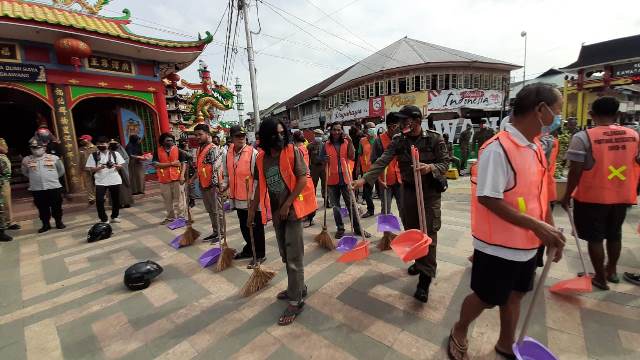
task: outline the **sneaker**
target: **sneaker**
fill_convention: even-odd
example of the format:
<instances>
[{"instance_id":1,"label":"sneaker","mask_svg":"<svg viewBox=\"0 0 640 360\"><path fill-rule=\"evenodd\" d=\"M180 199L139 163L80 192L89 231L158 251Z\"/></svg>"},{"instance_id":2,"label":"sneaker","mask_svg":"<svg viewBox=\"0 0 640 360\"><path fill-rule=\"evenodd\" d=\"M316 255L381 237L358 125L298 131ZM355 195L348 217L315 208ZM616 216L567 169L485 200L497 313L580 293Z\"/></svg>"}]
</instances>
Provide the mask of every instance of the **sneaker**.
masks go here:
<instances>
[{"instance_id":1,"label":"sneaker","mask_svg":"<svg viewBox=\"0 0 640 360\"><path fill-rule=\"evenodd\" d=\"M218 243L219 242L219 238L218 234L212 234L204 238L203 239L204 242L209 242L212 244Z\"/></svg>"},{"instance_id":2,"label":"sneaker","mask_svg":"<svg viewBox=\"0 0 640 360\"><path fill-rule=\"evenodd\" d=\"M66 225L61 221L56 221L56 228L59 229L65 229L66 227Z\"/></svg>"},{"instance_id":3,"label":"sneaker","mask_svg":"<svg viewBox=\"0 0 640 360\"><path fill-rule=\"evenodd\" d=\"M111 218L110 223L121 223L121 220L118 218Z\"/></svg>"},{"instance_id":4,"label":"sneaker","mask_svg":"<svg viewBox=\"0 0 640 360\"><path fill-rule=\"evenodd\" d=\"M51 228L50 224L43 224L43 225L38 231L38 233L43 233L49 231Z\"/></svg>"},{"instance_id":5,"label":"sneaker","mask_svg":"<svg viewBox=\"0 0 640 360\"><path fill-rule=\"evenodd\" d=\"M340 239L344 236L345 230L343 229L338 229L335 234L335 239Z\"/></svg>"},{"instance_id":6,"label":"sneaker","mask_svg":"<svg viewBox=\"0 0 640 360\"><path fill-rule=\"evenodd\" d=\"M10 225L6 228L9 230L20 230L21 228L22 227L18 224L15 223Z\"/></svg>"},{"instance_id":7,"label":"sneaker","mask_svg":"<svg viewBox=\"0 0 640 360\"><path fill-rule=\"evenodd\" d=\"M261 257L263 258L257 258L255 263L252 259L250 262L247 266L247 269L252 269L257 268L257 265L259 265L265 262L266 262L266 257Z\"/></svg>"},{"instance_id":8,"label":"sneaker","mask_svg":"<svg viewBox=\"0 0 640 360\"><path fill-rule=\"evenodd\" d=\"M166 225L172 222L173 221L175 220L173 219L166 218L159 224L162 225Z\"/></svg>"},{"instance_id":9,"label":"sneaker","mask_svg":"<svg viewBox=\"0 0 640 360\"><path fill-rule=\"evenodd\" d=\"M419 272L415 264L412 264L407 270L408 274L412 276L415 276L419 274Z\"/></svg>"}]
</instances>

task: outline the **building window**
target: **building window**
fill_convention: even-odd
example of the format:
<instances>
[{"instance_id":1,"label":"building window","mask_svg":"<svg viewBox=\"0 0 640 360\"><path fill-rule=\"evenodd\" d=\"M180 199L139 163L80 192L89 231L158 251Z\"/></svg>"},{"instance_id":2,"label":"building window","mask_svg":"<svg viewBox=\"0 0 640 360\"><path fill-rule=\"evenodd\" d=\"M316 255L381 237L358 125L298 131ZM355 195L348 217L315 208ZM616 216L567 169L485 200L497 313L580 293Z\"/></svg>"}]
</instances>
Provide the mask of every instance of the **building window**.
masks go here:
<instances>
[{"instance_id":1,"label":"building window","mask_svg":"<svg viewBox=\"0 0 640 360\"><path fill-rule=\"evenodd\" d=\"M333 97L329 97L328 100L328 107L329 109L333 108Z\"/></svg>"},{"instance_id":2,"label":"building window","mask_svg":"<svg viewBox=\"0 0 640 360\"><path fill-rule=\"evenodd\" d=\"M431 74L431 82L430 89L434 90L438 88L438 75L436 74Z\"/></svg>"},{"instance_id":3,"label":"building window","mask_svg":"<svg viewBox=\"0 0 640 360\"><path fill-rule=\"evenodd\" d=\"M490 75L486 73L481 75L483 76L482 84L482 88L485 89L485 90L490 88Z\"/></svg>"},{"instance_id":4,"label":"building window","mask_svg":"<svg viewBox=\"0 0 640 360\"><path fill-rule=\"evenodd\" d=\"M481 85L481 74L473 74L473 88L476 89L480 89Z\"/></svg>"},{"instance_id":5,"label":"building window","mask_svg":"<svg viewBox=\"0 0 640 360\"><path fill-rule=\"evenodd\" d=\"M360 99L365 99L367 96L366 90L366 86L364 85L363 85L359 87L359 94Z\"/></svg>"},{"instance_id":6,"label":"building window","mask_svg":"<svg viewBox=\"0 0 640 360\"><path fill-rule=\"evenodd\" d=\"M458 75L456 74L451 74L450 77L450 88L453 89L457 89L458 87Z\"/></svg>"},{"instance_id":7,"label":"building window","mask_svg":"<svg viewBox=\"0 0 640 360\"><path fill-rule=\"evenodd\" d=\"M352 88L352 100L355 101L359 100L359 90L358 88L354 88L353 90Z\"/></svg>"},{"instance_id":8,"label":"building window","mask_svg":"<svg viewBox=\"0 0 640 360\"><path fill-rule=\"evenodd\" d=\"M375 97L376 91L375 92L375 87L374 83L370 83L368 86L368 94L370 98L371 98Z\"/></svg>"},{"instance_id":9,"label":"building window","mask_svg":"<svg viewBox=\"0 0 640 360\"><path fill-rule=\"evenodd\" d=\"M345 96L345 102L347 103L351 102L351 90L347 90L344 92Z\"/></svg>"},{"instance_id":10,"label":"building window","mask_svg":"<svg viewBox=\"0 0 640 360\"><path fill-rule=\"evenodd\" d=\"M464 84L463 79L464 77L462 73L458 73L457 76L457 87L458 89L462 89L464 88Z\"/></svg>"},{"instance_id":11,"label":"building window","mask_svg":"<svg viewBox=\"0 0 640 360\"><path fill-rule=\"evenodd\" d=\"M393 94L397 94L399 91L398 83L398 79L396 78L394 78L390 80L390 93Z\"/></svg>"},{"instance_id":12,"label":"building window","mask_svg":"<svg viewBox=\"0 0 640 360\"><path fill-rule=\"evenodd\" d=\"M430 75L428 74L422 74L420 75L419 76L419 88L421 91L426 90L430 87L430 81L428 85L427 83L428 83L427 79L428 79Z\"/></svg>"},{"instance_id":13,"label":"building window","mask_svg":"<svg viewBox=\"0 0 640 360\"><path fill-rule=\"evenodd\" d=\"M445 87L445 75L441 73L439 74L437 74L437 90L443 90Z\"/></svg>"},{"instance_id":14,"label":"building window","mask_svg":"<svg viewBox=\"0 0 640 360\"><path fill-rule=\"evenodd\" d=\"M444 74L444 87L443 87L445 90L449 90L450 88L450 74Z\"/></svg>"},{"instance_id":15,"label":"building window","mask_svg":"<svg viewBox=\"0 0 640 360\"><path fill-rule=\"evenodd\" d=\"M340 92L339 95L339 105L341 106L345 104L345 94L344 92Z\"/></svg>"},{"instance_id":16,"label":"building window","mask_svg":"<svg viewBox=\"0 0 640 360\"><path fill-rule=\"evenodd\" d=\"M510 85L510 78L507 76L502 76L502 89L509 89Z\"/></svg>"},{"instance_id":17,"label":"building window","mask_svg":"<svg viewBox=\"0 0 640 360\"><path fill-rule=\"evenodd\" d=\"M463 88L467 89L471 89L472 87L472 80L471 74L467 73L464 74Z\"/></svg>"},{"instance_id":18,"label":"building window","mask_svg":"<svg viewBox=\"0 0 640 360\"><path fill-rule=\"evenodd\" d=\"M414 92L415 90L415 78L412 74L411 76L406 77L406 92Z\"/></svg>"},{"instance_id":19,"label":"building window","mask_svg":"<svg viewBox=\"0 0 640 360\"><path fill-rule=\"evenodd\" d=\"M337 94L336 93L333 97L333 107L338 107L340 105L339 100L339 95Z\"/></svg>"},{"instance_id":20,"label":"building window","mask_svg":"<svg viewBox=\"0 0 640 360\"><path fill-rule=\"evenodd\" d=\"M387 89L387 82L384 80L378 82L378 94L381 95L386 95Z\"/></svg>"}]
</instances>

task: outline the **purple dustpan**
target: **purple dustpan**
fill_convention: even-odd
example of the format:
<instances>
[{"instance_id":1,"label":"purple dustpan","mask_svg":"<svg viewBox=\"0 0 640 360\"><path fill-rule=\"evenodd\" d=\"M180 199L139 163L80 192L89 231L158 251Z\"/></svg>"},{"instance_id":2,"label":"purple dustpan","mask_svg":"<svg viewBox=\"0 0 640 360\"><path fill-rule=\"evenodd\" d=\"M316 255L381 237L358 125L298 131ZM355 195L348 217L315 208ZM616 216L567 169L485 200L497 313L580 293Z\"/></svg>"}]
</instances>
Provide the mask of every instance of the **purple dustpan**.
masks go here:
<instances>
[{"instance_id":1,"label":"purple dustpan","mask_svg":"<svg viewBox=\"0 0 640 360\"><path fill-rule=\"evenodd\" d=\"M214 247L204 252L199 258L199 263L203 269L214 264L217 262L221 253L221 248L217 247Z\"/></svg>"},{"instance_id":2,"label":"purple dustpan","mask_svg":"<svg viewBox=\"0 0 640 360\"><path fill-rule=\"evenodd\" d=\"M356 245L358 241L358 240L355 236L351 235L347 235L342 237L339 241L337 246L336 249L338 252L345 253L352 250Z\"/></svg>"},{"instance_id":3,"label":"purple dustpan","mask_svg":"<svg viewBox=\"0 0 640 360\"><path fill-rule=\"evenodd\" d=\"M187 225L187 223L186 219L182 218L178 218L168 224L167 227L171 230L173 230L181 228Z\"/></svg>"},{"instance_id":4,"label":"purple dustpan","mask_svg":"<svg viewBox=\"0 0 640 360\"><path fill-rule=\"evenodd\" d=\"M347 208L340 208L340 213L342 218L346 218L349 217L349 212Z\"/></svg>"},{"instance_id":5,"label":"purple dustpan","mask_svg":"<svg viewBox=\"0 0 640 360\"><path fill-rule=\"evenodd\" d=\"M178 249L181 247L182 247L180 243L182 236L183 235L179 235L171 241L170 244L173 248Z\"/></svg>"},{"instance_id":6,"label":"purple dustpan","mask_svg":"<svg viewBox=\"0 0 640 360\"><path fill-rule=\"evenodd\" d=\"M535 339L528 337L524 337L523 341L519 343L517 342L513 344L512 348L515 355L518 360L558 360L558 358L546 347Z\"/></svg>"},{"instance_id":7,"label":"purple dustpan","mask_svg":"<svg viewBox=\"0 0 640 360\"><path fill-rule=\"evenodd\" d=\"M230 212L232 210L231 207L231 203L228 201L226 201L223 205L223 211L228 212Z\"/></svg>"},{"instance_id":8,"label":"purple dustpan","mask_svg":"<svg viewBox=\"0 0 640 360\"><path fill-rule=\"evenodd\" d=\"M382 214L377 217L377 232L391 232L396 233L401 231L401 227L397 217L391 214Z\"/></svg>"}]
</instances>

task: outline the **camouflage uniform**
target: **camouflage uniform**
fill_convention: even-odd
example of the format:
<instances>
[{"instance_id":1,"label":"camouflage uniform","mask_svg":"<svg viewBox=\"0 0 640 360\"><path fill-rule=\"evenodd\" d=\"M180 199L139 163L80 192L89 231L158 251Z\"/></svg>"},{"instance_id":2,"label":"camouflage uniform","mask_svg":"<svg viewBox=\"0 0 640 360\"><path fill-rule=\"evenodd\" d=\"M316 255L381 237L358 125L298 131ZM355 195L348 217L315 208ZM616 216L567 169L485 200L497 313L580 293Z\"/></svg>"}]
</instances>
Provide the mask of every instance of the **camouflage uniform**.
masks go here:
<instances>
[{"instance_id":1,"label":"camouflage uniform","mask_svg":"<svg viewBox=\"0 0 640 360\"><path fill-rule=\"evenodd\" d=\"M3 159L0 159L0 188L4 187L4 182L11 177L11 170L10 163L7 167L8 162ZM8 225L7 222L7 215L8 215L5 211L5 202L4 193L0 190L0 230L5 230ZM1 156L6 157L3 153Z\"/></svg>"}]
</instances>

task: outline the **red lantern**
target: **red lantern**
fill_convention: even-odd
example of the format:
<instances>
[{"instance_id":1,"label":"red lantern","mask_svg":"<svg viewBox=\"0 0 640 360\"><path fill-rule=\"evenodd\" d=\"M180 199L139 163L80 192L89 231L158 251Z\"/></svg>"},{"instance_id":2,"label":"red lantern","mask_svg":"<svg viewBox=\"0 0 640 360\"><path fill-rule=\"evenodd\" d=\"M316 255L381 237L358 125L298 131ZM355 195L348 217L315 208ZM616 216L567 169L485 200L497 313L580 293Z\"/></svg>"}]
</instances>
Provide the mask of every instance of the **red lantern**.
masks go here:
<instances>
[{"instance_id":1,"label":"red lantern","mask_svg":"<svg viewBox=\"0 0 640 360\"><path fill-rule=\"evenodd\" d=\"M56 41L54 45L56 53L59 63L69 65L73 65L77 71L81 65L81 59L88 58L92 53L92 51L88 44L80 40L72 38L61 38Z\"/></svg>"}]
</instances>

